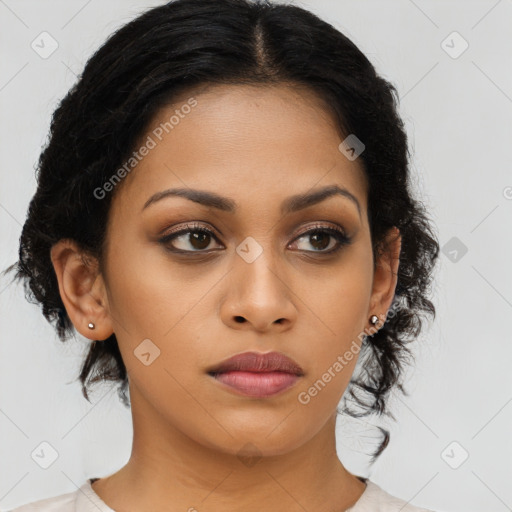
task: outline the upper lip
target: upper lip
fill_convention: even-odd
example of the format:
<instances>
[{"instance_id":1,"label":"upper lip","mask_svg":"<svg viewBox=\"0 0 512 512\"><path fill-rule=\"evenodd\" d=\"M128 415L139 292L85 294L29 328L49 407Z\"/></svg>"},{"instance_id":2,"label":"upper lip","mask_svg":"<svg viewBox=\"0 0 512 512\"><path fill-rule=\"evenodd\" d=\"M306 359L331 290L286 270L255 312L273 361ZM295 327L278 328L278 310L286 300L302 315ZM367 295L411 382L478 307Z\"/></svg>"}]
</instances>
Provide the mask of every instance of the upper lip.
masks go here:
<instances>
[{"instance_id":1,"label":"upper lip","mask_svg":"<svg viewBox=\"0 0 512 512\"><path fill-rule=\"evenodd\" d=\"M274 372L279 371L299 375L304 375L303 369L291 358L279 352L257 353L259 352L246 352L231 357L223 361L217 365L209 369L208 373L213 374L231 371L266 372Z\"/></svg>"}]
</instances>

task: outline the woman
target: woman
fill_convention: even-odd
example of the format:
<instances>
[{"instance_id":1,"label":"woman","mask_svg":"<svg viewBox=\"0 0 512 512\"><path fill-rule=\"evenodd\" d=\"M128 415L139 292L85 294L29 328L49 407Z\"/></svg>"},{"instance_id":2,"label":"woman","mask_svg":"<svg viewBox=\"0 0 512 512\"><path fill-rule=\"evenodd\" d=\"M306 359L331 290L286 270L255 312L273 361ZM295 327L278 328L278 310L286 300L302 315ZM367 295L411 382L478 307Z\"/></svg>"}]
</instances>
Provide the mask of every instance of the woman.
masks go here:
<instances>
[{"instance_id":1,"label":"woman","mask_svg":"<svg viewBox=\"0 0 512 512\"><path fill-rule=\"evenodd\" d=\"M396 107L396 92L352 42L330 25L300 7L245 0L177 0L149 10L113 34L88 62L82 75L54 113L50 140L40 157L37 188L22 232L16 278L23 279L64 342L75 329L92 342L80 374L84 397L90 384L107 379L119 383L120 396L132 412L134 436L129 462L112 475L87 480L79 490L15 509L48 511L233 510L425 511L389 494L371 480L347 471L336 454L335 429L338 403L348 415L387 414L387 397L399 385L410 342L420 333L423 315L436 315L428 294L439 247L423 206L411 196L406 135ZM389 442L389 433L382 428L383 440L373 455L374 462Z\"/></svg>"}]
</instances>

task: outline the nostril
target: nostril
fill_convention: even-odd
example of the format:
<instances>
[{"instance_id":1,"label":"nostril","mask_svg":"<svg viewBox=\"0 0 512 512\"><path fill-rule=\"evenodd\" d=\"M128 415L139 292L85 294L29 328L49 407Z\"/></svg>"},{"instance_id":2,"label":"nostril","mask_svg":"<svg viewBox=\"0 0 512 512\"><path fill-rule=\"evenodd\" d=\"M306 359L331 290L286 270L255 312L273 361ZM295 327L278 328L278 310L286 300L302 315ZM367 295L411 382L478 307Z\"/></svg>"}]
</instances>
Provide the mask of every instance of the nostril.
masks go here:
<instances>
[{"instance_id":1,"label":"nostril","mask_svg":"<svg viewBox=\"0 0 512 512\"><path fill-rule=\"evenodd\" d=\"M246 320L244 318L240 316L236 316L235 318L236 322L241 323L242 323Z\"/></svg>"}]
</instances>

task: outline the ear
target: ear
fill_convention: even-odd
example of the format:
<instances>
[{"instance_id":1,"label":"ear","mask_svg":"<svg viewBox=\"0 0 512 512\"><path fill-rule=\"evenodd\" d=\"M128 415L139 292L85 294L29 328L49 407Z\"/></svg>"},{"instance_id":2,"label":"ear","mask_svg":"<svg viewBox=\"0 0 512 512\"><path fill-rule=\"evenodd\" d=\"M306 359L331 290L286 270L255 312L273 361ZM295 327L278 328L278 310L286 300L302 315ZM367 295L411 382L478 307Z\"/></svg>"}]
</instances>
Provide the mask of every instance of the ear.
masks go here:
<instances>
[{"instance_id":1,"label":"ear","mask_svg":"<svg viewBox=\"0 0 512 512\"><path fill-rule=\"evenodd\" d=\"M84 254L73 240L62 239L51 247L51 258L58 282L60 295L68 315L77 331L85 337L94 340L103 340L109 337L113 332L108 306L108 300L105 285L102 275L98 271L98 263L96 259ZM91 322L96 326L93 330L87 326Z\"/></svg>"},{"instance_id":2,"label":"ear","mask_svg":"<svg viewBox=\"0 0 512 512\"><path fill-rule=\"evenodd\" d=\"M389 230L383 243L376 257L376 261L370 305L368 316L375 314L379 317L379 322L377 328L382 326L385 322L386 317L395 293L398 278L397 274L399 265L399 259L401 248L401 235L398 228L394 227Z\"/></svg>"}]
</instances>

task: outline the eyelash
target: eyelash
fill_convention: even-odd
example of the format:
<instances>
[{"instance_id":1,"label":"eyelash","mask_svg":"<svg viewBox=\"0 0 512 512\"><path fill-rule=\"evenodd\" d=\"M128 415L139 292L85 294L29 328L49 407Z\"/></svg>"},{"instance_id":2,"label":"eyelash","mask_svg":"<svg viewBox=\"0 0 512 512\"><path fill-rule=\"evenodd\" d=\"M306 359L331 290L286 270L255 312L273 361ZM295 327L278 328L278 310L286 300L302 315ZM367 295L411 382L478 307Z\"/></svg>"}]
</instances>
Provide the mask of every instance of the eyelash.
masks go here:
<instances>
[{"instance_id":1,"label":"eyelash","mask_svg":"<svg viewBox=\"0 0 512 512\"><path fill-rule=\"evenodd\" d=\"M330 227L320 224L314 224L311 228L297 236L294 241L298 240L307 235L311 235L323 233L327 233L337 240L337 245L333 248L327 251L304 251L310 253L317 253L321 255L331 255L337 252L352 241L341 228L334 227ZM192 233L200 233L209 235L219 242L214 232L198 224L193 223L185 225L186 227L178 231L169 233L158 241L165 246L171 253L186 254L204 254L210 252L210 250L200 250L190 251L178 249L173 249L169 247L171 241L182 235Z\"/></svg>"}]
</instances>

